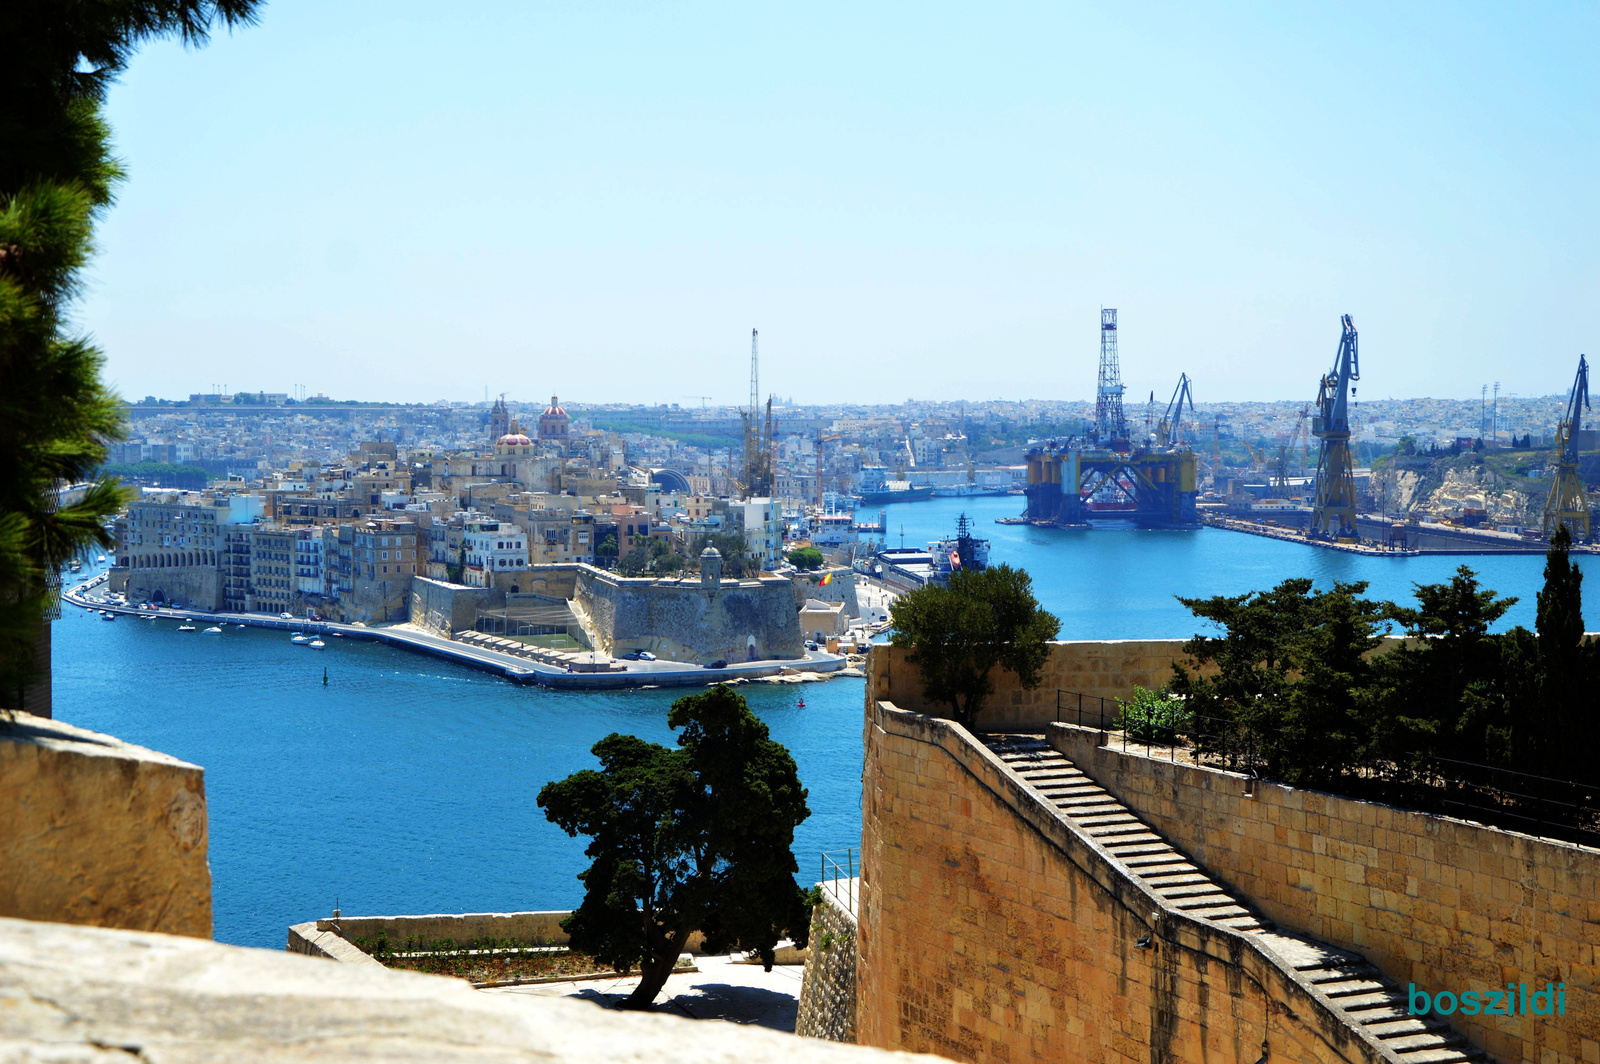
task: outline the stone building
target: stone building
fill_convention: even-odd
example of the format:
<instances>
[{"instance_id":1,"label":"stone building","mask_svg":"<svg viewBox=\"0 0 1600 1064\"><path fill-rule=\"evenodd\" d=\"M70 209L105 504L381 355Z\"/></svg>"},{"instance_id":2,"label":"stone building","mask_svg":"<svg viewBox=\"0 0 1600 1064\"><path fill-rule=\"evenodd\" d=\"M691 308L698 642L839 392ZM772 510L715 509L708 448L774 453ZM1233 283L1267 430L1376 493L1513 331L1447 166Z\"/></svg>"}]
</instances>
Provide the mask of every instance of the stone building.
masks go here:
<instances>
[{"instance_id":1,"label":"stone building","mask_svg":"<svg viewBox=\"0 0 1600 1064\"><path fill-rule=\"evenodd\" d=\"M538 438L541 443L553 443L558 445L564 455L570 440L570 418L560 405L556 396L552 395L550 404L540 416L537 430Z\"/></svg>"}]
</instances>

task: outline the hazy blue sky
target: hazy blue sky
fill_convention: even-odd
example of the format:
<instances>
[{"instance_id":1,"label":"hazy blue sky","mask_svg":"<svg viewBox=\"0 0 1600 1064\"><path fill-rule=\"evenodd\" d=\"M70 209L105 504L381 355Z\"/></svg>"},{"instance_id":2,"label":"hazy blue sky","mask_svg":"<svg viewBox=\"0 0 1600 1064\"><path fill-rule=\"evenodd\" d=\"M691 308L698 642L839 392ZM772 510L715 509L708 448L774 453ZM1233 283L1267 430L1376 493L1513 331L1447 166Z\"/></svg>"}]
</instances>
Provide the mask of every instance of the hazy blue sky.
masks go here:
<instances>
[{"instance_id":1,"label":"hazy blue sky","mask_svg":"<svg viewBox=\"0 0 1600 1064\"><path fill-rule=\"evenodd\" d=\"M1600 9L1593 4L1137 5L339 3L272 0L258 25L194 53L163 44L138 56L109 107L130 178L106 224L82 320L108 350L110 375L127 396L180 396L215 385L390 400L479 399L489 390L583 401L742 402L751 326L762 329L765 390L807 401L925 398L1088 398L1093 391L1100 305L1119 307L1129 394L1168 393L1181 370L1195 377L1197 399L1308 399L1337 346L1339 314L1351 312L1362 335L1363 396L1475 396L1486 381L1523 395L1565 392L1579 351L1600 351L1600 63Z\"/></svg>"}]
</instances>

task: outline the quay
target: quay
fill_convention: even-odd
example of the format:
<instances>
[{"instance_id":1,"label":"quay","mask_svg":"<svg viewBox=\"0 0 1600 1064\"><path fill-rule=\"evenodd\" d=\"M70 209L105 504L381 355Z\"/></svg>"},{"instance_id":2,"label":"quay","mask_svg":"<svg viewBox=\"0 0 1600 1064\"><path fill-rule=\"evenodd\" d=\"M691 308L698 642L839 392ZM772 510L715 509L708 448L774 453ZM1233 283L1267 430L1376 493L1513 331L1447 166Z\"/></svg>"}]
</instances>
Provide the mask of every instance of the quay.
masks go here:
<instances>
[{"instance_id":1,"label":"quay","mask_svg":"<svg viewBox=\"0 0 1600 1064\"><path fill-rule=\"evenodd\" d=\"M1217 516L1208 519L1206 523L1210 527L1328 549L1380 557L1519 555L1544 555L1549 546L1542 542L1531 542L1511 534L1465 529L1425 522L1409 529L1410 535L1441 541L1446 545L1426 546L1388 547L1370 542L1352 544L1307 538L1302 528L1268 524L1238 518ZM1600 553L1600 548L1575 543L1568 549L1575 554ZM1362 517L1360 525L1376 527L1379 523ZM1301 511L1283 515L1288 519L1310 513Z\"/></svg>"},{"instance_id":2,"label":"quay","mask_svg":"<svg viewBox=\"0 0 1600 1064\"><path fill-rule=\"evenodd\" d=\"M732 662L724 668L714 669L695 664L667 661L615 661L625 667L606 671L576 671L487 648L451 640L407 624L373 626L281 617L267 614L138 608L93 596L94 590L104 585L109 576L103 573L63 591L62 600L80 608L126 616L251 627L378 642L500 675L511 682L572 690L705 686L737 679L749 680L798 673L837 674L849 668L846 655L809 650L803 658ZM591 653L595 661L613 662L604 655Z\"/></svg>"}]
</instances>

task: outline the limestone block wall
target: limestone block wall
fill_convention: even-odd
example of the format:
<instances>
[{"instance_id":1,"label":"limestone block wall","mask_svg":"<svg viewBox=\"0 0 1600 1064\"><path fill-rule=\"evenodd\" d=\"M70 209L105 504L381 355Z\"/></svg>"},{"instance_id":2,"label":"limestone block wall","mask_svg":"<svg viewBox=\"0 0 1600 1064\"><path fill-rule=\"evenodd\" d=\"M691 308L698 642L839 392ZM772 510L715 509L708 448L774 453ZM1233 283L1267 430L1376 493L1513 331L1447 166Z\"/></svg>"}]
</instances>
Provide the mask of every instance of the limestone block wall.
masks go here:
<instances>
[{"instance_id":1,"label":"limestone block wall","mask_svg":"<svg viewBox=\"0 0 1600 1064\"><path fill-rule=\"evenodd\" d=\"M1267 1045L1271 1061L1320 1062L1391 1060L1368 1035L1341 1022L1282 959L1265 953L1252 937L1187 916L1121 869L1096 843L1004 769L999 760L958 725L870 700L866 720L857 1033L860 1045L929 1052L965 1061L1228 1062L1256 1062ZM1148 933L1156 948L1139 947Z\"/></svg>"},{"instance_id":2,"label":"limestone block wall","mask_svg":"<svg viewBox=\"0 0 1600 1064\"><path fill-rule=\"evenodd\" d=\"M128 569L124 590L129 600L135 603L154 599L158 592L164 602L180 602L186 607L202 611L215 611L223 606L221 572L215 567L190 566L155 569Z\"/></svg>"},{"instance_id":3,"label":"limestone block wall","mask_svg":"<svg viewBox=\"0 0 1600 1064\"><path fill-rule=\"evenodd\" d=\"M1114 640L1054 642L1038 688L1023 690L1012 673L998 669L991 675L995 690L977 723L979 729L995 729L1048 722L1057 719L1057 689L1114 699L1130 697L1136 685L1156 690L1171 681L1173 662L1186 659L1181 649L1183 640ZM917 666L906 660L911 650L885 645L873 645L867 665L868 689L874 696L908 710L934 714L949 713L947 707L930 703L924 698Z\"/></svg>"},{"instance_id":4,"label":"limestone block wall","mask_svg":"<svg viewBox=\"0 0 1600 1064\"><path fill-rule=\"evenodd\" d=\"M0 718L0 916L153 931L208 938L212 935L211 881L207 859L207 812L202 768L169 756L55 720L9 711Z\"/></svg>"},{"instance_id":5,"label":"limestone block wall","mask_svg":"<svg viewBox=\"0 0 1600 1064\"><path fill-rule=\"evenodd\" d=\"M1259 781L1246 797L1243 776L1151 758L1100 744L1101 733L1071 726L1050 727L1052 745L1211 872L1250 898L1268 917L1288 927L1362 954L1393 980L1434 993L1490 990L1514 983L1540 991L1550 982L1566 984L1565 1016L1454 1016L1451 1022L1467 1037L1499 1060L1572 1064L1600 1059L1600 850L1463 821Z\"/></svg>"},{"instance_id":6,"label":"limestone block wall","mask_svg":"<svg viewBox=\"0 0 1600 1064\"><path fill-rule=\"evenodd\" d=\"M795 573L790 578L794 590L796 607L802 606L806 600L811 599L827 602L839 602L844 604L844 616L855 620L861 616L857 591L855 570L847 566L826 566L810 574ZM812 579L831 573L833 578L827 586L821 586Z\"/></svg>"},{"instance_id":7,"label":"limestone block wall","mask_svg":"<svg viewBox=\"0 0 1600 1064\"><path fill-rule=\"evenodd\" d=\"M804 649L790 581L775 577L743 581L725 580L715 589L703 588L698 577L675 580L621 577L586 565L579 567L575 598L579 609L588 617L598 649L608 653L656 638L669 637L680 650L679 658L706 663L720 658L732 662L747 661L752 638L757 659L786 659L803 657Z\"/></svg>"},{"instance_id":8,"label":"limestone block wall","mask_svg":"<svg viewBox=\"0 0 1600 1064\"><path fill-rule=\"evenodd\" d=\"M410 623L448 637L459 631L473 629L478 610L485 607L489 589L469 587L417 576L411 581Z\"/></svg>"},{"instance_id":9,"label":"limestone block wall","mask_svg":"<svg viewBox=\"0 0 1600 1064\"><path fill-rule=\"evenodd\" d=\"M854 913L831 891L825 889L822 901L814 910L798 1008L796 1035L852 1044L856 1041L856 1010L857 926ZM853 884L843 883L847 898L857 892Z\"/></svg>"}]
</instances>

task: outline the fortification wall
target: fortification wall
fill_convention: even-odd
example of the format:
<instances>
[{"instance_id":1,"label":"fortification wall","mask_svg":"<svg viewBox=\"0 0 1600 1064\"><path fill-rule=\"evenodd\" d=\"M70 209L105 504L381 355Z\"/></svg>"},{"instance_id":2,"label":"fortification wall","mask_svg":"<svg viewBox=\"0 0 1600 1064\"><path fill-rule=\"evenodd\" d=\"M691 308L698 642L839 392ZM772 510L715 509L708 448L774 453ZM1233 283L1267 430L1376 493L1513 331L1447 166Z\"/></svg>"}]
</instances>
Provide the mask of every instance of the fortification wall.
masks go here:
<instances>
[{"instance_id":1,"label":"fortification wall","mask_svg":"<svg viewBox=\"0 0 1600 1064\"><path fill-rule=\"evenodd\" d=\"M1600 850L1463 821L1259 781L1246 796L1243 776L1101 747L1102 733L1068 725L1048 729L1052 745L1211 872L1247 896L1272 920L1360 953L1392 979L1432 993L1492 990L1513 983L1542 991L1548 983L1566 983L1566 1016L1454 1016L1453 1025L1498 1060L1573 1064L1600 1059Z\"/></svg>"},{"instance_id":2,"label":"fortification wall","mask_svg":"<svg viewBox=\"0 0 1600 1064\"><path fill-rule=\"evenodd\" d=\"M0 831L0 916L150 931L207 938L212 934L211 880L207 860L207 812L202 769L163 754L61 722L20 713L0 715L0 809L6 812Z\"/></svg>"},{"instance_id":3,"label":"fortification wall","mask_svg":"<svg viewBox=\"0 0 1600 1064\"><path fill-rule=\"evenodd\" d=\"M579 568L575 598L580 609L588 616L599 650L609 653L665 639L670 642L678 659L708 663L717 659L734 661L801 658L804 653L790 582L773 576L754 581L723 580L717 589L703 589L698 577L678 581L620 577L586 565Z\"/></svg>"},{"instance_id":4,"label":"fortification wall","mask_svg":"<svg viewBox=\"0 0 1600 1064\"><path fill-rule=\"evenodd\" d=\"M181 603L186 607L204 611L219 610L223 604L220 573L217 569L192 566L160 569L128 569L125 590L128 600L135 603L156 599L159 591L160 601Z\"/></svg>"},{"instance_id":5,"label":"fortification wall","mask_svg":"<svg viewBox=\"0 0 1600 1064\"><path fill-rule=\"evenodd\" d=\"M580 565L575 563L534 565L524 572L517 573L517 581L522 592L542 595L563 600L575 599Z\"/></svg>"},{"instance_id":6,"label":"fortification wall","mask_svg":"<svg viewBox=\"0 0 1600 1064\"><path fill-rule=\"evenodd\" d=\"M856 1040L856 1010L857 926L855 916L832 889L825 889L822 900L814 910L798 1008L796 1035L853 1044ZM847 899L856 896L856 881L838 881L827 886L842 888Z\"/></svg>"},{"instance_id":7,"label":"fortification wall","mask_svg":"<svg viewBox=\"0 0 1600 1064\"><path fill-rule=\"evenodd\" d=\"M485 607L490 589L463 586L418 576L412 578L409 617L410 623L448 637L459 631L474 629L477 611Z\"/></svg>"},{"instance_id":8,"label":"fortification wall","mask_svg":"<svg viewBox=\"0 0 1600 1064\"><path fill-rule=\"evenodd\" d=\"M861 616L854 569L844 566L829 566L810 574L796 573L790 577L794 590L796 607L802 606L806 600L811 599L832 603L844 603L844 616L853 619ZM825 587L819 584L820 577L832 574L833 579Z\"/></svg>"},{"instance_id":9,"label":"fortification wall","mask_svg":"<svg viewBox=\"0 0 1600 1064\"><path fill-rule=\"evenodd\" d=\"M1115 640L1054 642L1037 689L1023 690L1012 672L997 669L990 675L995 689L976 725L981 730L1040 724L1058 719L1057 690L1064 690L1114 699L1130 697L1136 685L1158 690L1172 679L1172 663L1185 659L1181 640ZM909 662L910 649L875 644L871 649L868 666L868 691L909 711L948 714L948 706L930 703L924 697L917 666Z\"/></svg>"},{"instance_id":10,"label":"fortification wall","mask_svg":"<svg viewBox=\"0 0 1600 1064\"><path fill-rule=\"evenodd\" d=\"M966 1061L1206 1062L1259 1060L1313 1062L1384 1060L1370 1038L1342 1022L1286 964L1237 931L1188 916L1121 869L1101 847L1011 775L993 754L952 722L907 713L869 697L866 720L857 1033L861 1045L935 1053Z\"/></svg>"}]
</instances>

